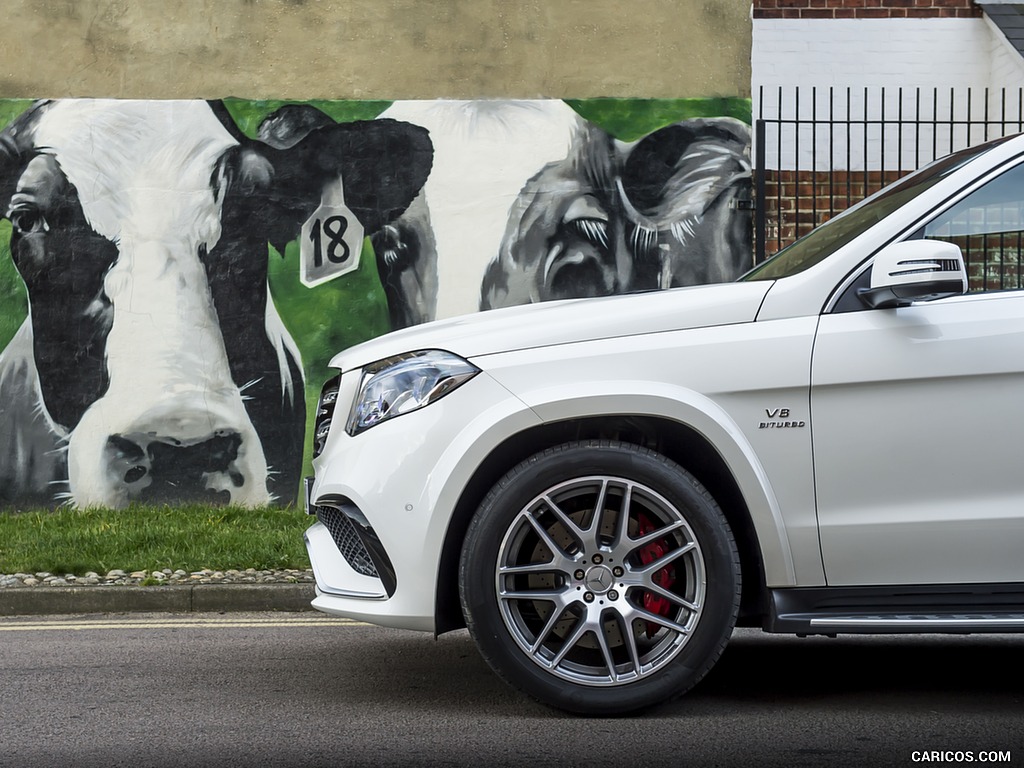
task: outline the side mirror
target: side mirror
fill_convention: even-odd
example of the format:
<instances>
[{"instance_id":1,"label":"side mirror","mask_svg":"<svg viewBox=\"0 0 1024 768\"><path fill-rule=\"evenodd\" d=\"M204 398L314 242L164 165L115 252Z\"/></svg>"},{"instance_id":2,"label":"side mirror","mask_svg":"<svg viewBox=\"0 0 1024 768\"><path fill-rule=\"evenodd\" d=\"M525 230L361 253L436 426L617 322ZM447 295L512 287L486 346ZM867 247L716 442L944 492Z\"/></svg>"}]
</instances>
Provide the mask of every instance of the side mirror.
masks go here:
<instances>
[{"instance_id":1,"label":"side mirror","mask_svg":"<svg viewBox=\"0 0 1024 768\"><path fill-rule=\"evenodd\" d=\"M870 287L858 290L858 296L865 305L873 309L891 308L905 306L917 301L927 301L966 293L969 286L961 249L955 244L939 240L919 239L890 244L877 253L871 268Z\"/></svg>"}]
</instances>

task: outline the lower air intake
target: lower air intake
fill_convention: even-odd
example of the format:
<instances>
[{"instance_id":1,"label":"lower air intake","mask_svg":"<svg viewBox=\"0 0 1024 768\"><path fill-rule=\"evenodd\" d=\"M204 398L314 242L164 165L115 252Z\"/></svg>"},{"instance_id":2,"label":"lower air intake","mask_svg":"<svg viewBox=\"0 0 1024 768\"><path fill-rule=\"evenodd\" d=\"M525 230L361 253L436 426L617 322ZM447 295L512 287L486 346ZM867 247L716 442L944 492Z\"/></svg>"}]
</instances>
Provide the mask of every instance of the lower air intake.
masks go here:
<instances>
[{"instance_id":1,"label":"lower air intake","mask_svg":"<svg viewBox=\"0 0 1024 768\"><path fill-rule=\"evenodd\" d=\"M365 547L354 529L353 524L345 514L339 510L332 507L322 506L316 506L316 512L317 518L328 530L341 553L352 568L358 573L366 576L379 577L378 573Z\"/></svg>"}]
</instances>

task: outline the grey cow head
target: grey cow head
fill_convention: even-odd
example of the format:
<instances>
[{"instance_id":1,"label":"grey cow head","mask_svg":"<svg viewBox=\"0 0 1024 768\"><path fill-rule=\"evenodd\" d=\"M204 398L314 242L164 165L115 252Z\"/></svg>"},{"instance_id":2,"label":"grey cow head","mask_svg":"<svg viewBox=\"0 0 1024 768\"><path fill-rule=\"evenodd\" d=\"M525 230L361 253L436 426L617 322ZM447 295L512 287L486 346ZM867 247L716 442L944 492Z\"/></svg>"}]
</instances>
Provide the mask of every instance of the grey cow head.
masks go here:
<instances>
[{"instance_id":1,"label":"grey cow head","mask_svg":"<svg viewBox=\"0 0 1024 768\"><path fill-rule=\"evenodd\" d=\"M482 286L481 307L485 309L562 298L604 295L731 280L750 267L750 214L736 203L750 196L749 127L732 118L686 120L659 130L634 143L619 143L599 128L589 125L566 160L546 167L526 184L512 211L499 254L488 267Z\"/></svg>"}]
</instances>

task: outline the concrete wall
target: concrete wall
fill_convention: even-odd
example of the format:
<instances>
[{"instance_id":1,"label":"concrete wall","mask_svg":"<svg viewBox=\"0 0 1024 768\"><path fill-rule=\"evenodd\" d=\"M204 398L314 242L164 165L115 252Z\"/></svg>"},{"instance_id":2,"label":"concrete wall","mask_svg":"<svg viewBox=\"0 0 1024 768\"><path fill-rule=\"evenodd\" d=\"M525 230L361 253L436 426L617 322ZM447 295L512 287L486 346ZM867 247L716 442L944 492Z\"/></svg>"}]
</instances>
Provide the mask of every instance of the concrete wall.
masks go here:
<instances>
[{"instance_id":1,"label":"concrete wall","mask_svg":"<svg viewBox=\"0 0 1024 768\"><path fill-rule=\"evenodd\" d=\"M608 96L657 97L748 96L750 87L750 0L521 0L214 0L5 0L0 45L0 97L105 96L123 98L245 97L250 98L378 98L585 97Z\"/></svg>"}]
</instances>

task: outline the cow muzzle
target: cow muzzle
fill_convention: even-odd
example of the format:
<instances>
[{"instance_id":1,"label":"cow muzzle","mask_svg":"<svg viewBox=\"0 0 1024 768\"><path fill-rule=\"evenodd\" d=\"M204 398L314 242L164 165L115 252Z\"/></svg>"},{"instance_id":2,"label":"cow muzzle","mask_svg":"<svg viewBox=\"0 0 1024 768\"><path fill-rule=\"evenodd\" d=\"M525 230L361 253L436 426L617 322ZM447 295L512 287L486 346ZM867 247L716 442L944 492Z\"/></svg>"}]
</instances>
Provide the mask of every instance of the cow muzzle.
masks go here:
<instances>
[{"instance_id":1,"label":"cow muzzle","mask_svg":"<svg viewBox=\"0 0 1024 768\"><path fill-rule=\"evenodd\" d=\"M188 502L236 504L253 507L271 502L266 485L267 469L262 447L238 397L214 404L209 393L193 393L163 401L130 419L103 399L92 405L70 438L68 453L69 482L72 501L79 507L94 505L121 507L133 502L162 504Z\"/></svg>"},{"instance_id":2,"label":"cow muzzle","mask_svg":"<svg viewBox=\"0 0 1024 768\"><path fill-rule=\"evenodd\" d=\"M123 487L130 499L148 502L165 503L187 499L226 503L231 501L231 490L244 487L245 477L236 465L242 438L238 432L222 430L210 437L187 441L148 434L112 435L107 439L103 459L112 485Z\"/></svg>"}]
</instances>

